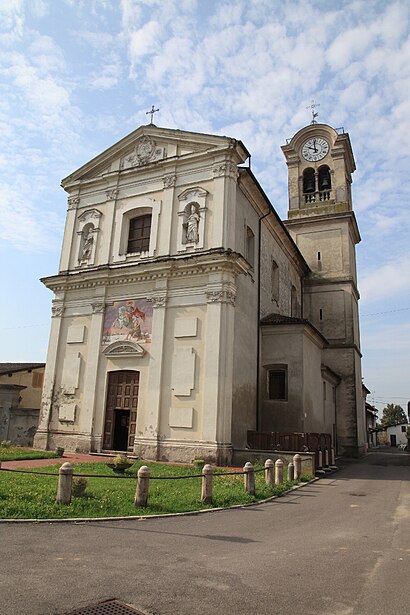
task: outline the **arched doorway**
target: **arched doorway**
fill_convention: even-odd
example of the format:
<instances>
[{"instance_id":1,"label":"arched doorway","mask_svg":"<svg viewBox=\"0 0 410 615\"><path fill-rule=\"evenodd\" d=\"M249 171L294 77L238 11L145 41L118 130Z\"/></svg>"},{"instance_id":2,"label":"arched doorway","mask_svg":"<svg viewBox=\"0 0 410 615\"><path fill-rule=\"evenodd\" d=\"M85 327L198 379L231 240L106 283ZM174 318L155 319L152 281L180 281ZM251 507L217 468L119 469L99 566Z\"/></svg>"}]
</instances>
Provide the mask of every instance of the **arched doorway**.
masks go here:
<instances>
[{"instance_id":1,"label":"arched doorway","mask_svg":"<svg viewBox=\"0 0 410 615\"><path fill-rule=\"evenodd\" d=\"M125 451L133 449L136 427L139 385L139 371L123 370L125 371L108 372L108 383L106 407L103 446L103 450L108 450Z\"/></svg>"}]
</instances>

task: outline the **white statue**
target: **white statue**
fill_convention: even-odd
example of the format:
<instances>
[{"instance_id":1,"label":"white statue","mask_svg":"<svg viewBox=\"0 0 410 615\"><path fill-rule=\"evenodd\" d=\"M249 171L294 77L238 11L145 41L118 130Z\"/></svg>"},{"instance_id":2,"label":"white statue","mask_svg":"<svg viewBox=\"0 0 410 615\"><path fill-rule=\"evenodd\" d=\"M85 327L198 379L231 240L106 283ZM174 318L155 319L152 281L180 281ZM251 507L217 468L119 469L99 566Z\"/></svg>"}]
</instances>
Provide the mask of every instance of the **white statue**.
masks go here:
<instances>
[{"instance_id":1,"label":"white statue","mask_svg":"<svg viewBox=\"0 0 410 615\"><path fill-rule=\"evenodd\" d=\"M189 243L191 242L198 243L199 239L198 230L200 217L196 210L195 205L191 204L191 212L187 219L186 224L186 242Z\"/></svg>"},{"instance_id":2,"label":"white statue","mask_svg":"<svg viewBox=\"0 0 410 615\"><path fill-rule=\"evenodd\" d=\"M88 260L91 258L93 245L94 241L92 230L90 229L84 239L84 242L82 250L81 260Z\"/></svg>"}]
</instances>

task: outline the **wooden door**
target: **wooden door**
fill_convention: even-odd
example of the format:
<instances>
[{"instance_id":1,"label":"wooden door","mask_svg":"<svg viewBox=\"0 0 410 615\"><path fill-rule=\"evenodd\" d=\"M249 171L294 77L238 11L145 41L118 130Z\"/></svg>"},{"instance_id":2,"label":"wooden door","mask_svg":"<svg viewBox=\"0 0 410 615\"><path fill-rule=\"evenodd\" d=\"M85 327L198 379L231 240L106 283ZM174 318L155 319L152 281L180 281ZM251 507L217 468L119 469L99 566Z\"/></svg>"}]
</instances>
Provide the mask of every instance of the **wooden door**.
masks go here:
<instances>
[{"instance_id":1,"label":"wooden door","mask_svg":"<svg viewBox=\"0 0 410 615\"><path fill-rule=\"evenodd\" d=\"M124 411L129 411L128 440L127 450L132 450L136 431L136 425L139 387L139 372L128 370L112 372L108 373L108 384L103 446L105 450L113 450L115 427L115 419L120 420L124 415Z\"/></svg>"},{"instance_id":2,"label":"wooden door","mask_svg":"<svg viewBox=\"0 0 410 615\"><path fill-rule=\"evenodd\" d=\"M397 447L397 443L396 436L395 434L390 434L390 446L393 447Z\"/></svg>"}]
</instances>

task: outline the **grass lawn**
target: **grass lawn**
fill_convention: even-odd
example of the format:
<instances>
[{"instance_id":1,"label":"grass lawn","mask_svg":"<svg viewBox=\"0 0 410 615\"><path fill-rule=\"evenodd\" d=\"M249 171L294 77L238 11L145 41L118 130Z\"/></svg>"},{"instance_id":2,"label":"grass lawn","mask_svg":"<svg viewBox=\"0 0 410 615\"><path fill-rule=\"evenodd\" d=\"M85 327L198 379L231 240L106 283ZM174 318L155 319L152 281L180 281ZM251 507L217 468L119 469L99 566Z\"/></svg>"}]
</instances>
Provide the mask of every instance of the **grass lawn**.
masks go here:
<instances>
[{"instance_id":1,"label":"grass lawn","mask_svg":"<svg viewBox=\"0 0 410 615\"><path fill-rule=\"evenodd\" d=\"M199 474L198 470L191 466L172 466L138 461L124 474L132 478L126 479L118 477L103 463L79 463L74 465L74 474L110 475L114 478L88 478L88 485L84 497L73 497L70 505L59 505L55 503L58 467L41 468L41 472L51 472L57 476L42 476L0 471L0 518L18 518L25 519L94 517L144 515L181 512L255 502L273 495L280 495L297 482L288 482L272 487L265 484L263 471L256 474L256 498L244 493L243 476L214 477L213 484L214 499L213 506L201 504L201 477L175 480L150 480L148 505L146 509L136 508L133 503L136 486L135 473L141 465L148 465L151 470L151 477L160 476L172 477Z\"/></svg>"},{"instance_id":2,"label":"grass lawn","mask_svg":"<svg viewBox=\"0 0 410 615\"><path fill-rule=\"evenodd\" d=\"M0 461L28 460L33 459L44 459L57 458L58 456L57 454L49 451L39 451L30 449L26 449L19 447L0 447Z\"/></svg>"}]
</instances>

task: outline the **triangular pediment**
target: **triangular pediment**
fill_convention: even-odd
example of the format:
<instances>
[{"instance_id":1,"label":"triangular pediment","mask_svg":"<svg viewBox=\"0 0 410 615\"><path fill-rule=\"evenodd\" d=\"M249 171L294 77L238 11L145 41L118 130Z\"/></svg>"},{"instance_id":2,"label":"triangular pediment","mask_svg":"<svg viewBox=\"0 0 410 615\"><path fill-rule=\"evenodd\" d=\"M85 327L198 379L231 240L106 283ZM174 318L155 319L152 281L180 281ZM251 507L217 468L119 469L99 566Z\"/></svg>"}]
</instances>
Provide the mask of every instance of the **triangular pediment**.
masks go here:
<instances>
[{"instance_id":1,"label":"triangular pediment","mask_svg":"<svg viewBox=\"0 0 410 615\"><path fill-rule=\"evenodd\" d=\"M146 352L144 348L137 343L132 341L117 341L110 344L103 350L103 354L107 356L112 358L123 357L132 357L143 356Z\"/></svg>"},{"instance_id":2,"label":"triangular pediment","mask_svg":"<svg viewBox=\"0 0 410 615\"><path fill-rule=\"evenodd\" d=\"M110 173L149 166L153 163L157 164L170 159L185 157L203 152L213 152L230 148L235 144L240 158L247 159L248 153L242 143L228 137L190 132L173 129L159 128L154 125L140 127L62 180L62 186L65 188L80 181L102 177Z\"/></svg>"}]
</instances>

